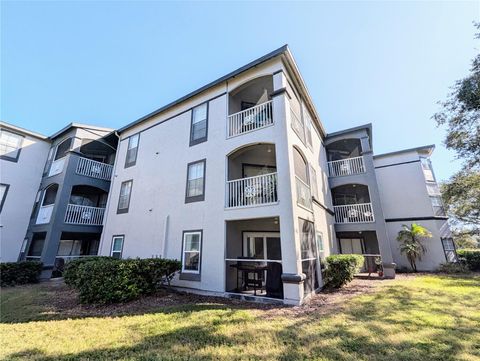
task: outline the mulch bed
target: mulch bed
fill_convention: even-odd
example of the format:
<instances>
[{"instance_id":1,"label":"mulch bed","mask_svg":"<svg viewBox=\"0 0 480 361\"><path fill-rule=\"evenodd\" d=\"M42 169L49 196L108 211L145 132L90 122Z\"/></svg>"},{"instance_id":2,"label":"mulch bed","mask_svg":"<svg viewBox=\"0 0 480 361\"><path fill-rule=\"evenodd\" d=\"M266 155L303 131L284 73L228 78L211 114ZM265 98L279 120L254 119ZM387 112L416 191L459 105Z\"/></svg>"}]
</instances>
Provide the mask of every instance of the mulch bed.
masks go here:
<instances>
[{"instance_id":1,"label":"mulch bed","mask_svg":"<svg viewBox=\"0 0 480 361\"><path fill-rule=\"evenodd\" d=\"M162 290L153 295L147 296L127 303L108 305L85 305L79 304L76 292L68 287L61 281L51 281L43 283L39 286L49 293L48 307L49 311L61 315L66 318L93 317L113 317L117 316L158 312L168 312L169 307L187 306L228 308L262 310L261 317L294 316L301 316L313 313L320 315L328 313L342 308L346 300L358 295L374 292L379 286L387 284L392 281L375 278L368 279L362 278L355 278L349 285L337 290L327 290L313 296L304 304L300 306L286 306L249 302L221 297L206 296L170 290ZM399 274L397 278L415 277L410 274Z\"/></svg>"}]
</instances>

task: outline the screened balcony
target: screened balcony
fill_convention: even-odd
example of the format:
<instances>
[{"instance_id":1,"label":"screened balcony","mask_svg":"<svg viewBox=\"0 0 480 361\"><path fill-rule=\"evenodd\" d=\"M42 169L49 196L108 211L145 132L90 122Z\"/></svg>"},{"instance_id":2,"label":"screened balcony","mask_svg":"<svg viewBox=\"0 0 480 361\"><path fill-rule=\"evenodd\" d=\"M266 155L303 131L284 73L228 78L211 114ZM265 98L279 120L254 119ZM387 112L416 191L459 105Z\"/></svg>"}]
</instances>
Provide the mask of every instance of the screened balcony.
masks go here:
<instances>
[{"instance_id":1,"label":"screened balcony","mask_svg":"<svg viewBox=\"0 0 480 361\"><path fill-rule=\"evenodd\" d=\"M226 278L225 290L231 295L275 298L283 299L283 283L281 278L282 270L282 257L279 220L277 217L267 218L227 221L225 266Z\"/></svg>"},{"instance_id":2,"label":"screened balcony","mask_svg":"<svg viewBox=\"0 0 480 361\"><path fill-rule=\"evenodd\" d=\"M115 153L114 147L103 139L97 140L83 139L80 149L82 156L78 158L77 162L76 173L80 175L110 181L112 176Z\"/></svg>"},{"instance_id":3,"label":"screened balcony","mask_svg":"<svg viewBox=\"0 0 480 361\"><path fill-rule=\"evenodd\" d=\"M369 223L375 221L374 216L373 208L370 200L368 188L367 186L359 184L350 184L341 186L332 189L332 194L334 206L335 218L335 222L339 224L352 223Z\"/></svg>"},{"instance_id":4,"label":"screened balcony","mask_svg":"<svg viewBox=\"0 0 480 361\"><path fill-rule=\"evenodd\" d=\"M363 159L362 153L360 139L343 139L327 145L328 167L330 177L346 176L363 173L365 172L364 157Z\"/></svg>"},{"instance_id":5,"label":"screened balcony","mask_svg":"<svg viewBox=\"0 0 480 361\"><path fill-rule=\"evenodd\" d=\"M270 95L273 91L273 76L266 76L254 79L240 86L229 93L229 113L227 121L227 138L229 138L267 127L274 124L272 108L272 103Z\"/></svg>"},{"instance_id":6,"label":"screened balcony","mask_svg":"<svg viewBox=\"0 0 480 361\"><path fill-rule=\"evenodd\" d=\"M228 180L226 186L226 208L235 208L257 206L278 203L277 181L275 145L271 144L257 144L241 148L228 156Z\"/></svg>"},{"instance_id":7,"label":"screened balcony","mask_svg":"<svg viewBox=\"0 0 480 361\"><path fill-rule=\"evenodd\" d=\"M95 187L81 185L72 187L72 191L65 215L64 222L69 224L86 225L94 225L99 226L103 224L103 221L108 194L100 189Z\"/></svg>"}]
</instances>

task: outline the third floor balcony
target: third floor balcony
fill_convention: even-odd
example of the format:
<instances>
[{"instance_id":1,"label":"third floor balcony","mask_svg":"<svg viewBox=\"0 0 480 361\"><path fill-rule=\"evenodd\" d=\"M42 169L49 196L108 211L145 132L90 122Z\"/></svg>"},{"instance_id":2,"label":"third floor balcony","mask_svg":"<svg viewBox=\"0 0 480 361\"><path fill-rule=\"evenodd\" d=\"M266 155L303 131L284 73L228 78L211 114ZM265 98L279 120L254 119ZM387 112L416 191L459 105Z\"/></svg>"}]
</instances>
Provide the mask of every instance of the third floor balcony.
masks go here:
<instances>
[{"instance_id":1,"label":"third floor balcony","mask_svg":"<svg viewBox=\"0 0 480 361\"><path fill-rule=\"evenodd\" d=\"M361 144L359 139L343 139L327 145L328 163L328 169L330 177L346 176L364 173L366 170L364 162L364 158L362 155Z\"/></svg>"}]
</instances>

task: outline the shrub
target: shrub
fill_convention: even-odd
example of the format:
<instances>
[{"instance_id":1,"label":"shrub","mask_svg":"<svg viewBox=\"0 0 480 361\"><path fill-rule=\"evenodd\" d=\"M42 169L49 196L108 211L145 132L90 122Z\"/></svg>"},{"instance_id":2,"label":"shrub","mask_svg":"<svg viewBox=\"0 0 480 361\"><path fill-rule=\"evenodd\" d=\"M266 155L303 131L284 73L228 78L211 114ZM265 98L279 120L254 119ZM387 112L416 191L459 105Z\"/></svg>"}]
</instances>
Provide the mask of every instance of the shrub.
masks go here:
<instances>
[{"instance_id":1,"label":"shrub","mask_svg":"<svg viewBox=\"0 0 480 361\"><path fill-rule=\"evenodd\" d=\"M165 282L169 284L175 273L181 269L181 262L174 260L162 259L158 258L150 259L137 259L119 260L108 258L102 258L93 262L89 261L79 264L76 270L76 279L70 284L79 291L79 295L81 303L96 303L105 304L128 301L136 298L141 295L150 294L156 290Z\"/></svg>"},{"instance_id":2,"label":"shrub","mask_svg":"<svg viewBox=\"0 0 480 361\"><path fill-rule=\"evenodd\" d=\"M105 259L116 260L115 258L111 257L95 256L90 257L86 257L73 260L65 264L65 267L62 275L64 278L65 283L69 286L73 287L77 287L78 275L78 270L80 266L85 263L91 262L95 262L105 260Z\"/></svg>"},{"instance_id":3,"label":"shrub","mask_svg":"<svg viewBox=\"0 0 480 361\"><path fill-rule=\"evenodd\" d=\"M7 286L13 286L22 284L35 283L37 282L42 270L43 264L37 261L21 261L23 262L18 262L0 263L0 283L2 287Z\"/></svg>"},{"instance_id":4,"label":"shrub","mask_svg":"<svg viewBox=\"0 0 480 361\"><path fill-rule=\"evenodd\" d=\"M438 271L441 272L449 274L464 273L468 273L469 269L464 263L460 262L455 263L447 262L448 263L443 263L439 266Z\"/></svg>"},{"instance_id":5,"label":"shrub","mask_svg":"<svg viewBox=\"0 0 480 361\"><path fill-rule=\"evenodd\" d=\"M364 260L364 257L360 255L350 254L345 254L343 255L332 255L326 258L326 265L327 267L325 273L325 283L326 287L333 288L339 288L348 283L352 281L354 274L357 273L363 264Z\"/></svg>"},{"instance_id":6,"label":"shrub","mask_svg":"<svg viewBox=\"0 0 480 361\"><path fill-rule=\"evenodd\" d=\"M468 268L473 271L480 271L480 249L460 249L462 250L457 250L457 254L459 258L459 261L467 265Z\"/></svg>"}]
</instances>

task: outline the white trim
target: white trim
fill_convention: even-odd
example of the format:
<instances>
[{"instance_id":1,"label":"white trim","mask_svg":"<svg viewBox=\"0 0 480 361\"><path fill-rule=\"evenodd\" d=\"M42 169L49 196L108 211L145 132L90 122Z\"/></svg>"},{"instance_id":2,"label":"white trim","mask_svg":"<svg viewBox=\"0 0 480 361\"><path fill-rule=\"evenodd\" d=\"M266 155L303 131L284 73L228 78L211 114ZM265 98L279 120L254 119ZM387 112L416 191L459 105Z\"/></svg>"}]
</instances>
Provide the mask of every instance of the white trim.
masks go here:
<instances>
[{"instance_id":1,"label":"white trim","mask_svg":"<svg viewBox=\"0 0 480 361\"><path fill-rule=\"evenodd\" d=\"M196 274L200 274L200 264L202 245L202 232L200 231L187 231L183 233L182 258L182 268L181 272L183 273ZM198 253L199 257L198 264L198 270L187 270L183 267L185 267L185 253ZM186 240L186 236L189 235L195 235L193 234L198 234L199 236L199 240L198 251L185 251Z\"/></svg>"},{"instance_id":2,"label":"white trim","mask_svg":"<svg viewBox=\"0 0 480 361\"><path fill-rule=\"evenodd\" d=\"M263 238L263 258L259 258L250 261L258 261L258 260L274 262L276 260L268 260L267 257L267 238L270 237L278 238L281 243L280 232L244 232L243 234L242 247L243 254L248 257L248 248L247 241L249 237L256 237ZM241 259L237 261L243 261L245 260Z\"/></svg>"}]
</instances>

